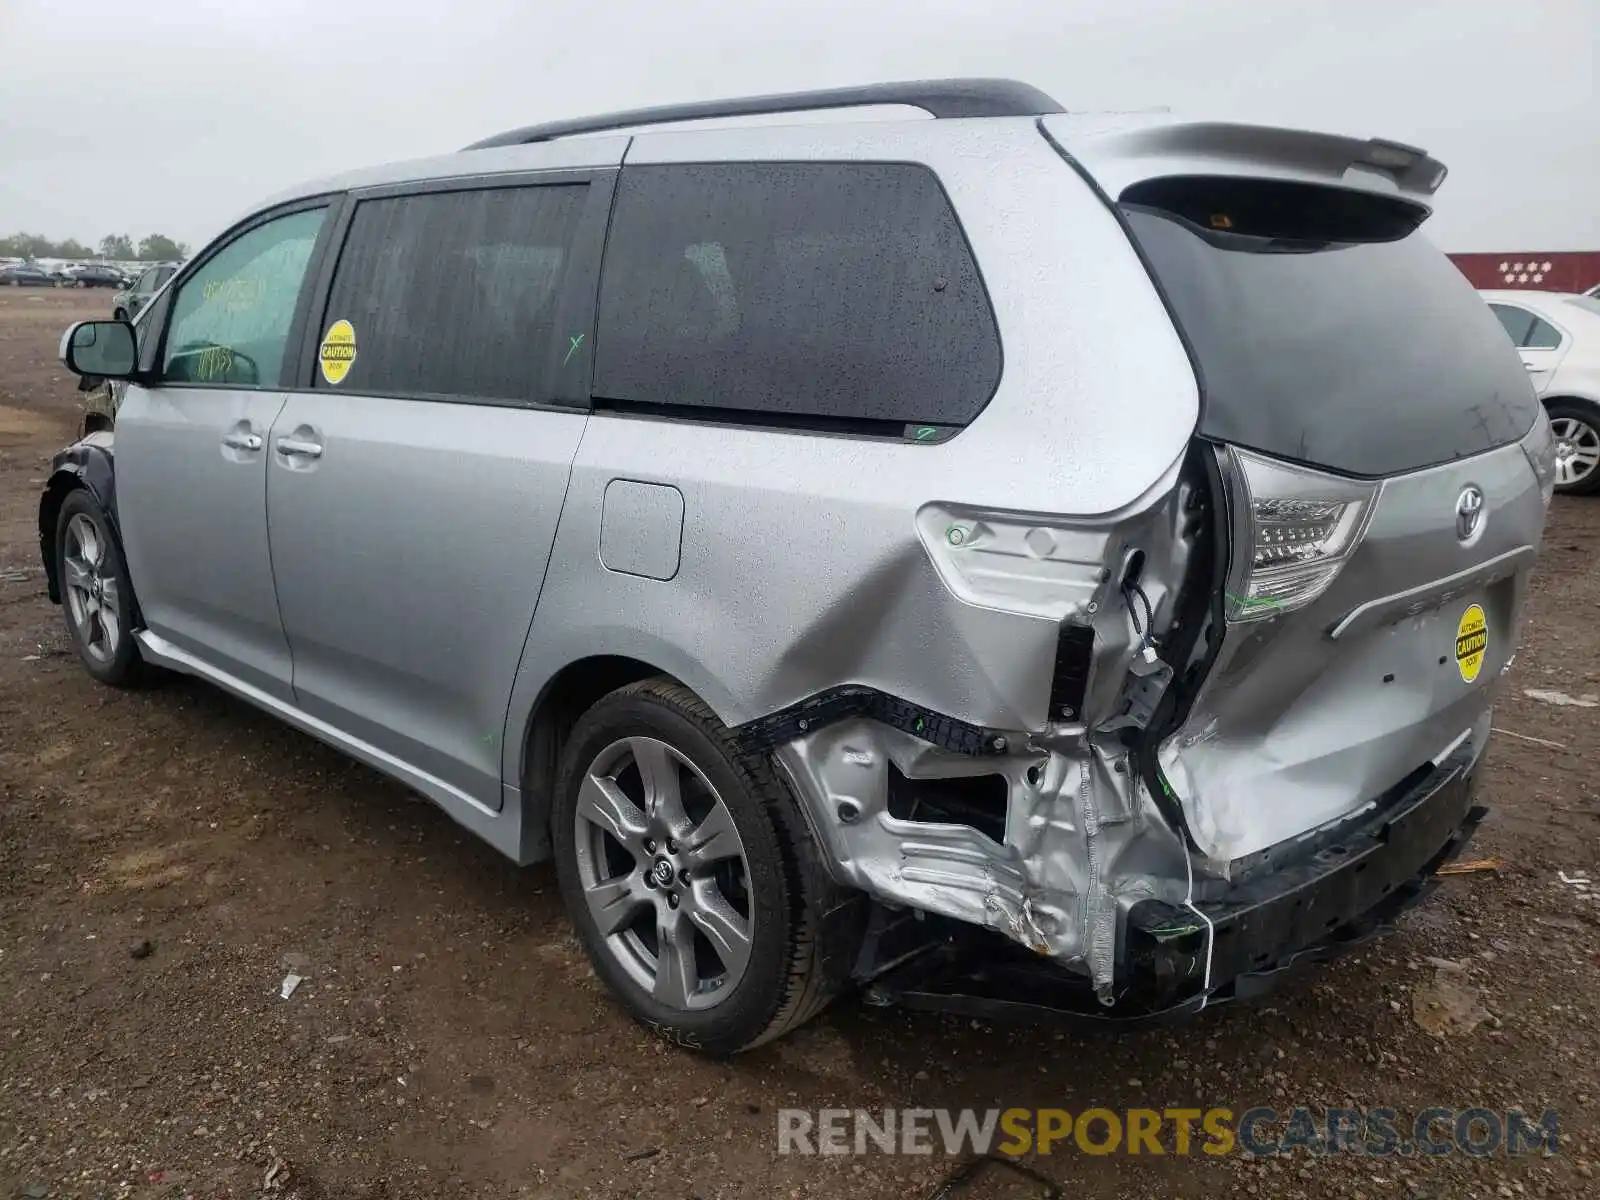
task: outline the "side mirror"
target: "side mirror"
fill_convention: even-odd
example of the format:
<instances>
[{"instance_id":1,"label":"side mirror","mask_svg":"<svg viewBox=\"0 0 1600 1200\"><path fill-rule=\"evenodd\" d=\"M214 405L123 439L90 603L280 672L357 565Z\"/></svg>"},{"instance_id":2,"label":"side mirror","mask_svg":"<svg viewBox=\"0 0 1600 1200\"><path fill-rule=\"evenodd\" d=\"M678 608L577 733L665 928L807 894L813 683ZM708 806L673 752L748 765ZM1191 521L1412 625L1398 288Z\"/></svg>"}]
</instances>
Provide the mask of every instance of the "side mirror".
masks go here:
<instances>
[{"instance_id":1,"label":"side mirror","mask_svg":"<svg viewBox=\"0 0 1600 1200\"><path fill-rule=\"evenodd\" d=\"M137 372L137 343L132 325L126 321L82 321L70 327L63 336L60 348L61 361L68 370L82 376L95 376L107 379L132 379Z\"/></svg>"}]
</instances>

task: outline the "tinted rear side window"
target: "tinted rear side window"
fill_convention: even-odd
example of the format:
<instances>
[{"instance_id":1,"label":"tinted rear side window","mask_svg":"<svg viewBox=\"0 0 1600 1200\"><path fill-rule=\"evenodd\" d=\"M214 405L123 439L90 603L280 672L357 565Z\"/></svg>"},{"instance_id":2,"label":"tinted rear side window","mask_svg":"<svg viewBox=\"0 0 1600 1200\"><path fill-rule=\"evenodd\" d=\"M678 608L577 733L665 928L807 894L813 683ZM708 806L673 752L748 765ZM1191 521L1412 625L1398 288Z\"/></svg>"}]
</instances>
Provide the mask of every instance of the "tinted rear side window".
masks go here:
<instances>
[{"instance_id":1,"label":"tinted rear side window","mask_svg":"<svg viewBox=\"0 0 1600 1200\"><path fill-rule=\"evenodd\" d=\"M1557 329L1544 320L1536 318L1523 345L1530 349L1554 349L1560 347L1561 335Z\"/></svg>"},{"instance_id":2,"label":"tinted rear side window","mask_svg":"<svg viewBox=\"0 0 1600 1200\"><path fill-rule=\"evenodd\" d=\"M1538 407L1529 380L1497 317L1449 260L1418 233L1383 242L1288 241L1218 232L1154 209L1128 208L1128 220L1195 353L1205 389L1200 431L1205 436L1341 473L1371 477L1395 474L1464 457L1516 440L1530 428Z\"/></svg>"},{"instance_id":3,"label":"tinted rear side window","mask_svg":"<svg viewBox=\"0 0 1600 1200\"><path fill-rule=\"evenodd\" d=\"M533 401L546 397L545 379L555 343L561 288L587 186L562 184L434 193L362 201L355 211L330 293L324 326L348 321L355 354L336 384L319 370L316 386L391 394Z\"/></svg>"},{"instance_id":4,"label":"tinted rear side window","mask_svg":"<svg viewBox=\"0 0 1600 1200\"><path fill-rule=\"evenodd\" d=\"M1492 305L1490 306L1511 339L1513 344L1520 347L1524 345L1535 321L1533 314L1523 309L1505 305Z\"/></svg>"},{"instance_id":5,"label":"tinted rear side window","mask_svg":"<svg viewBox=\"0 0 1600 1200\"><path fill-rule=\"evenodd\" d=\"M887 423L965 424L985 406L1000 378L1000 344L986 293L960 227L934 174L911 164L783 163L627 167L619 183L601 285L594 393L601 400L778 419L804 425Z\"/></svg>"}]
</instances>

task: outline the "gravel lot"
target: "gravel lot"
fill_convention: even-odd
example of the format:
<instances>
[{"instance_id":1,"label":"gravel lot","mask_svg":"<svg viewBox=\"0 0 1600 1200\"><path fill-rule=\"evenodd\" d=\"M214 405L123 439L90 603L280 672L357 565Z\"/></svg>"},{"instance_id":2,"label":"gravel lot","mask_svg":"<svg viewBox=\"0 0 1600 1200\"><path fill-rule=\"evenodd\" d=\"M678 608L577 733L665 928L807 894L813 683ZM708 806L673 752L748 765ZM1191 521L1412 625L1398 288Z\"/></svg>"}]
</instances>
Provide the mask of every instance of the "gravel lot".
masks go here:
<instances>
[{"instance_id":1,"label":"gravel lot","mask_svg":"<svg viewBox=\"0 0 1600 1200\"><path fill-rule=\"evenodd\" d=\"M607 1001L568 930L548 868L518 871L399 787L207 686L180 679L136 695L99 688L76 666L38 566L34 503L52 451L72 436L79 397L52 355L64 325L104 309L104 295L5 290L0 296L0 1197L695 1197L928 1197L958 1163L942 1156L804 1158L777 1154L777 1108L917 1106L1210 1107L1369 1105L1557 1109L1562 1141L1553 1157L1090 1157L1071 1149L1031 1161L1070 1197L1495 1197L1596 1195L1600 904L1557 874L1600 873L1599 708L1535 701L1525 690L1600 694L1600 500L1556 501L1524 646L1503 691L1485 784L1494 815L1470 854L1502 859L1500 872L1454 877L1388 941L1300 977L1256 1007L1217 1009L1182 1027L1101 1037L868 1009L849 999L791 1039L724 1064L699 1059L650 1039ZM1430 1036L1416 1019L1439 972L1429 957L1463 964L1442 976L1479 994L1489 1016L1472 1031ZM992 1176L952 1197L1039 1197L1044 1186ZM277 988L289 969L307 980L287 1002Z\"/></svg>"}]
</instances>

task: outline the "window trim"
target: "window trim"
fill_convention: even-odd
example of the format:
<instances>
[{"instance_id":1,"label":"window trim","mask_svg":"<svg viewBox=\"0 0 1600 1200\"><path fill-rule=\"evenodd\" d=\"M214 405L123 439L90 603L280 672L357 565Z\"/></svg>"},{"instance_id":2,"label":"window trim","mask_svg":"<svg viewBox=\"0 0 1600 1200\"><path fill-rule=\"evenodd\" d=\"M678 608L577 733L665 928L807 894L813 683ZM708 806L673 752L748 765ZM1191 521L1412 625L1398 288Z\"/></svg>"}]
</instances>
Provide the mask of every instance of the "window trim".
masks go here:
<instances>
[{"instance_id":1,"label":"window trim","mask_svg":"<svg viewBox=\"0 0 1600 1200\"><path fill-rule=\"evenodd\" d=\"M618 416L787 432L881 440L893 437L888 428L904 429L924 422L901 422L875 418L837 417L800 413L767 413L760 411L684 403L642 401L600 395L590 384L592 410ZM629 170L648 168L828 166L882 167L889 166L915 167L930 177L943 200L974 270L996 345L997 367L994 384L964 424L938 427L955 429L955 433L932 444L947 444L980 419L1004 384L1006 373L1005 335L982 264L966 228L960 210L938 170L929 162L906 158L737 158L635 163L624 162L617 172L612 201L613 215L622 175ZM606 263L603 257L596 280L593 336L598 344L600 295ZM611 246L611 230L608 222L605 250L608 259ZM591 376L598 366L598 354L591 354Z\"/></svg>"},{"instance_id":2,"label":"window trim","mask_svg":"<svg viewBox=\"0 0 1600 1200\"><path fill-rule=\"evenodd\" d=\"M500 172L396 182L353 190L331 231L329 250L319 263L312 292L311 319L304 326L294 372L285 391L328 397L342 395L411 402L445 403L556 412L590 412L600 266L619 169L614 166ZM435 194L584 184L588 191L578 217L565 276L557 302L557 314L570 312L587 339L589 369L579 392L546 401L376 389L316 386L317 354L328 319L332 288L356 212L362 202Z\"/></svg>"},{"instance_id":3,"label":"window trim","mask_svg":"<svg viewBox=\"0 0 1600 1200\"><path fill-rule=\"evenodd\" d=\"M327 254L330 230L348 203L344 193L328 193L307 197L257 212L230 227L187 263L176 269L159 291L162 298L159 336L152 339L147 378L138 381L144 387L219 391L288 391L284 381L293 379L296 348L303 340L303 328L308 316L321 258ZM302 278L286 337L278 383L270 386L165 379L161 374L170 328L174 297L204 266L241 237L277 219L316 209L327 209Z\"/></svg>"}]
</instances>

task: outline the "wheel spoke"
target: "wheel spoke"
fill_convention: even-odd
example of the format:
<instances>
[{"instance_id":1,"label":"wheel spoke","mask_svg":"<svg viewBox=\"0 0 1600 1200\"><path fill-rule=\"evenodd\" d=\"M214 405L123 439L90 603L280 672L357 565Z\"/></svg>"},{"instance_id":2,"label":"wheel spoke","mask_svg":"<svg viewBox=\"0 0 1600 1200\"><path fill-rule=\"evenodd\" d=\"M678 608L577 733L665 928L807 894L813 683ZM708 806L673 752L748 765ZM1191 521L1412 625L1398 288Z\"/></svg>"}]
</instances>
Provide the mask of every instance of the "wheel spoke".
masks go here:
<instances>
[{"instance_id":1,"label":"wheel spoke","mask_svg":"<svg viewBox=\"0 0 1600 1200\"><path fill-rule=\"evenodd\" d=\"M750 922L736 912L712 883L697 883L685 895L683 909L692 923L706 936L731 978L739 978L748 962L751 949Z\"/></svg>"},{"instance_id":2,"label":"wheel spoke","mask_svg":"<svg viewBox=\"0 0 1600 1200\"><path fill-rule=\"evenodd\" d=\"M585 888L585 897L598 930L602 936L611 936L627 926L648 903L640 873L637 869Z\"/></svg>"},{"instance_id":3,"label":"wheel spoke","mask_svg":"<svg viewBox=\"0 0 1600 1200\"><path fill-rule=\"evenodd\" d=\"M103 636L105 653L109 656L115 653L120 636L120 627L118 614L114 605L104 598L97 608L96 614Z\"/></svg>"},{"instance_id":4,"label":"wheel spoke","mask_svg":"<svg viewBox=\"0 0 1600 1200\"><path fill-rule=\"evenodd\" d=\"M97 527L84 515L76 515L71 523L70 530L78 546L81 558L92 567L98 567L102 561L103 549Z\"/></svg>"},{"instance_id":5,"label":"wheel spoke","mask_svg":"<svg viewBox=\"0 0 1600 1200\"><path fill-rule=\"evenodd\" d=\"M584 778L577 805L577 815L609 833L638 859L644 856L642 845L647 828L647 818L626 795L614 778L591 773Z\"/></svg>"},{"instance_id":6,"label":"wheel spoke","mask_svg":"<svg viewBox=\"0 0 1600 1200\"><path fill-rule=\"evenodd\" d=\"M688 819L683 808L681 792L681 780L678 761L662 742L643 737L629 739L628 745L640 775L644 791L645 810L648 815L671 830L681 833L688 828Z\"/></svg>"},{"instance_id":7,"label":"wheel spoke","mask_svg":"<svg viewBox=\"0 0 1600 1200\"><path fill-rule=\"evenodd\" d=\"M698 990L698 975L694 960L693 934L679 912L662 913L658 920L657 961L652 994L656 1001L671 1008L688 1009L690 997Z\"/></svg>"},{"instance_id":8,"label":"wheel spoke","mask_svg":"<svg viewBox=\"0 0 1600 1200\"><path fill-rule=\"evenodd\" d=\"M64 581L69 588L87 593L90 587L91 579L90 569L83 559L75 555L66 555L63 561Z\"/></svg>"},{"instance_id":9,"label":"wheel spoke","mask_svg":"<svg viewBox=\"0 0 1600 1200\"><path fill-rule=\"evenodd\" d=\"M102 617L97 610L88 616L84 632L85 643L90 652L97 657L103 658L108 656L108 639Z\"/></svg>"},{"instance_id":10,"label":"wheel spoke","mask_svg":"<svg viewBox=\"0 0 1600 1200\"><path fill-rule=\"evenodd\" d=\"M742 857L743 849L739 836L726 805L719 800L704 820L683 839L683 853L685 864L693 871L698 871L713 863L724 859Z\"/></svg>"}]
</instances>

